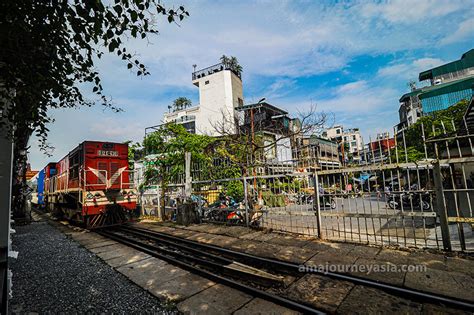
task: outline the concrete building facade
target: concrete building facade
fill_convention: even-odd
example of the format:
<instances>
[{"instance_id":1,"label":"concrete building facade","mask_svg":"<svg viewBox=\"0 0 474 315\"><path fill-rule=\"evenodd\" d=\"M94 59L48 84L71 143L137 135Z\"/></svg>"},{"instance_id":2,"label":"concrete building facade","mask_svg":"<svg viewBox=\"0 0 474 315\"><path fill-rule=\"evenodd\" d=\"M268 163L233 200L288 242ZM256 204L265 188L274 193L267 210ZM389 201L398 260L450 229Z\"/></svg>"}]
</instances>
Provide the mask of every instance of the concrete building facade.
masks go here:
<instances>
[{"instance_id":1,"label":"concrete building facade","mask_svg":"<svg viewBox=\"0 0 474 315\"><path fill-rule=\"evenodd\" d=\"M235 118L236 120L236 109L244 104L242 83L240 75L231 70L221 63L192 73L192 83L199 88L199 104L191 107L173 111L165 114L163 121L165 123L173 122L184 125L187 130L193 133L215 136L221 135L224 131L233 134L236 130Z\"/></svg>"},{"instance_id":2,"label":"concrete building facade","mask_svg":"<svg viewBox=\"0 0 474 315\"><path fill-rule=\"evenodd\" d=\"M332 127L325 130L322 135L323 137L337 142L344 145L348 150L348 152L343 152L344 159L348 159L349 157L354 160L360 160L360 153L363 149L363 140L359 128L352 128L346 129L341 125L337 125Z\"/></svg>"}]
</instances>

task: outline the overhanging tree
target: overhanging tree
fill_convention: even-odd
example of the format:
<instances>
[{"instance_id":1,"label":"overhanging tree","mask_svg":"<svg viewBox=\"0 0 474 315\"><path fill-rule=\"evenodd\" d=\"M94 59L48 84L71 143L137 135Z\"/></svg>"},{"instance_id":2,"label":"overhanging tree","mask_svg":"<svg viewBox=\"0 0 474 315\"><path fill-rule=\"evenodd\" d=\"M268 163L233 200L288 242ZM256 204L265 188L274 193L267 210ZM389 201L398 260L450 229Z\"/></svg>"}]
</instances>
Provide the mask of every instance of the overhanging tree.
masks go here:
<instances>
[{"instance_id":1,"label":"overhanging tree","mask_svg":"<svg viewBox=\"0 0 474 315\"><path fill-rule=\"evenodd\" d=\"M14 160L13 211L15 216L24 216L22 212L24 201L21 192L24 185L24 173L26 169L26 154L29 138L33 133L39 138L41 148L46 151L49 146L47 142L48 125L52 120L47 111L56 108L69 108L99 104L114 111L120 111L104 93L99 72L96 68L96 62L106 53L114 54L123 61L125 66L140 76L148 75L150 71L126 47L125 38L138 38L145 39L158 32L157 23L161 17L169 22L180 21L190 14L183 7L167 8L158 0L139 1L117 0L113 1L21 0L5 0L0 2L0 125L10 136L14 142ZM96 100L89 100L84 95L83 88L90 88L96 96Z\"/></svg>"},{"instance_id":2,"label":"overhanging tree","mask_svg":"<svg viewBox=\"0 0 474 315\"><path fill-rule=\"evenodd\" d=\"M408 128L398 140L397 150L393 149L391 152L392 156L392 162L396 161L396 154L398 154L398 162L414 162L424 158L435 158L434 144L426 144L423 140L423 134L426 140L440 138L455 135L463 123L463 118L468 106L468 100L463 100L445 110L441 110L424 116L417 120L417 122ZM425 144L426 146L426 155L425 152Z\"/></svg>"}]
</instances>

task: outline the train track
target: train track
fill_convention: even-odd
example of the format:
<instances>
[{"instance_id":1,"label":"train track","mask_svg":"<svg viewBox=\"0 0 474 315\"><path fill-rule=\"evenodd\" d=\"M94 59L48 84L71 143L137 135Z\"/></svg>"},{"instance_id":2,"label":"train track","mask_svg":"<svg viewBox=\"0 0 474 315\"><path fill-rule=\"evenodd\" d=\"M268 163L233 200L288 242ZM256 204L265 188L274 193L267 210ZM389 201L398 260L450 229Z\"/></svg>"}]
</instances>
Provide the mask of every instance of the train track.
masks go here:
<instances>
[{"instance_id":1,"label":"train track","mask_svg":"<svg viewBox=\"0 0 474 315\"><path fill-rule=\"evenodd\" d=\"M472 312L474 311L474 304L468 301L406 288L346 274L314 270L301 272L300 265L275 259L261 257L213 245L206 244L173 236L168 234L125 225L120 227L98 230L99 234L176 265L214 281L219 282L239 290L275 303L304 313L317 314L325 313L306 304L294 301L281 296L264 291L258 288L271 286L276 287L282 284L283 275L291 275L300 277L308 273L318 274L338 280L348 281L358 285L372 287L414 301L432 303ZM272 270L271 274L263 270ZM279 274L274 274L274 270L278 270Z\"/></svg>"},{"instance_id":2,"label":"train track","mask_svg":"<svg viewBox=\"0 0 474 315\"><path fill-rule=\"evenodd\" d=\"M157 241L158 237L150 235L144 235L143 230L139 229L133 231L129 228L117 228L113 229L106 229L95 231L99 234L153 256L175 265L216 282L229 286L238 290L294 310L307 314L324 314L326 313L303 303L297 302L281 296L267 292L252 285L249 285L237 280L242 276L251 282L261 284L267 282L275 282L278 277L265 277L265 273L259 274L254 274L252 279L251 267L241 264L237 264L234 269L231 265L236 263L225 258L216 256L211 253L199 253L186 247L174 244L160 245L152 244L153 241ZM158 242L164 241L164 239L160 239Z\"/></svg>"}]
</instances>

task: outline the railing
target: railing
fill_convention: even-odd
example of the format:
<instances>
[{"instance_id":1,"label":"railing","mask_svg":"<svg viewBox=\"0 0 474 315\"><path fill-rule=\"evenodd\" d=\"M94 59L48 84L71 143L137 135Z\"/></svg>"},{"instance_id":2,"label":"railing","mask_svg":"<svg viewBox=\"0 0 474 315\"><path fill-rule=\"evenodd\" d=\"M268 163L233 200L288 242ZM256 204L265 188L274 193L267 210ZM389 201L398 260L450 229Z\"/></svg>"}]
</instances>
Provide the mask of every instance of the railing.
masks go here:
<instances>
[{"instance_id":1,"label":"railing","mask_svg":"<svg viewBox=\"0 0 474 315\"><path fill-rule=\"evenodd\" d=\"M192 80L195 80L206 76L215 73L225 70L230 70L240 78L242 76L231 69L227 66L226 67L223 63L219 63L209 67L196 71L192 73Z\"/></svg>"},{"instance_id":2,"label":"railing","mask_svg":"<svg viewBox=\"0 0 474 315\"><path fill-rule=\"evenodd\" d=\"M103 186L105 186L105 188L109 188L108 178L107 174L109 173L105 170L99 170L95 171L87 170L83 170L83 176L81 188L82 186L86 191L88 187L95 188ZM88 183L87 178L88 172L94 174L97 178L97 183ZM95 174L96 171L99 174Z\"/></svg>"},{"instance_id":3,"label":"railing","mask_svg":"<svg viewBox=\"0 0 474 315\"><path fill-rule=\"evenodd\" d=\"M132 170L125 170L127 171L123 171L120 175L120 189L132 189L134 186L134 171ZM128 182L125 182L124 184L124 175L128 176Z\"/></svg>"}]
</instances>

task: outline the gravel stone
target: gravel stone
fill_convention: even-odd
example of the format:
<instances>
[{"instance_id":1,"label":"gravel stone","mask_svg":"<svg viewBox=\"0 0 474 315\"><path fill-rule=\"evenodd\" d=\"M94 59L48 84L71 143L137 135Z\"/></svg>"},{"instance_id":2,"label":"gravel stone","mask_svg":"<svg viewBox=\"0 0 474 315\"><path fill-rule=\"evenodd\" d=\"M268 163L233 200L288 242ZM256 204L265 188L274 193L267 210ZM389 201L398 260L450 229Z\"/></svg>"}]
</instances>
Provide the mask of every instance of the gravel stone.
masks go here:
<instances>
[{"instance_id":1,"label":"gravel stone","mask_svg":"<svg viewBox=\"0 0 474 315\"><path fill-rule=\"evenodd\" d=\"M15 314L34 313L47 314L54 313L77 314L102 314L106 313L121 314L172 314L177 313L163 304L155 297L135 284L77 243L47 223L43 221L24 226L17 226L13 241L13 249L19 251L18 260L11 260L10 267L13 272L13 297L10 301L10 313Z\"/></svg>"}]
</instances>

